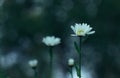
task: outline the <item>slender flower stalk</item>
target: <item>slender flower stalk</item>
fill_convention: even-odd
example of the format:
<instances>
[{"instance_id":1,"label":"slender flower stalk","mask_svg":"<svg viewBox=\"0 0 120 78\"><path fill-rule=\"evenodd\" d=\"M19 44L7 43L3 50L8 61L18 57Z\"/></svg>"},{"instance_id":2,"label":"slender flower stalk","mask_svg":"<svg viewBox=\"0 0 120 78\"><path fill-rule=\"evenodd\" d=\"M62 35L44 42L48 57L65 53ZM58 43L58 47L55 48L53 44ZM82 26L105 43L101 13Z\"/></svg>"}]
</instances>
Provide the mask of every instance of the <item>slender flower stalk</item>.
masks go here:
<instances>
[{"instance_id":1,"label":"slender flower stalk","mask_svg":"<svg viewBox=\"0 0 120 78\"><path fill-rule=\"evenodd\" d=\"M73 67L70 67L71 73L70 71L71 75L71 78L73 78Z\"/></svg>"},{"instance_id":2,"label":"slender flower stalk","mask_svg":"<svg viewBox=\"0 0 120 78\"><path fill-rule=\"evenodd\" d=\"M53 49L52 51L53 47L51 45L49 48L50 60L50 74L52 77L53 69Z\"/></svg>"},{"instance_id":3,"label":"slender flower stalk","mask_svg":"<svg viewBox=\"0 0 120 78\"><path fill-rule=\"evenodd\" d=\"M71 78L73 78L73 70L72 72L74 65L74 59L70 58L68 61L68 65L70 68L70 70Z\"/></svg>"},{"instance_id":4,"label":"slender flower stalk","mask_svg":"<svg viewBox=\"0 0 120 78\"><path fill-rule=\"evenodd\" d=\"M38 74L37 70L38 62L35 58L34 60L30 60L28 63L30 67L34 70L34 78L38 78Z\"/></svg>"},{"instance_id":5,"label":"slender flower stalk","mask_svg":"<svg viewBox=\"0 0 120 78\"><path fill-rule=\"evenodd\" d=\"M48 37L44 37L42 41L43 43L49 47L49 51L50 61L50 76L52 76L52 73L53 69L52 71L53 63L53 47L59 44L60 44L61 40L61 39L54 36L46 36Z\"/></svg>"},{"instance_id":6,"label":"slender flower stalk","mask_svg":"<svg viewBox=\"0 0 120 78\"><path fill-rule=\"evenodd\" d=\"M79 44L80 46L79 59L79 71L80 73L79 78L81 78L81 59L82 59L81 55L82 43L82 37L78 37L80 38Z\"/></svg>"},{"instance_id":7,"label":"slender flower stalk","mask_svg":"<svg viewBox=\"0 0 120 78\"><path fill-rule=\"evenodd\" d=\"M79 44L78 46L76 42L75 41L74 45L78 54L79 58L78 63L78 65L75 65L77 74L79 78L81 78L81 58L82 60L81 54L82 42L82 37L79 37L80 41L79 40Z\"/></svg>"},{"instance_id":8,"label":"slender flower stalk","mask_svg":"<svg viewBox=\"0 0 120 78\"><path fill-rule=\"evenodd\" d=\"M36 78L38 78L38 73L37 69L34 69L34 73L35 71L34 76Z\"/></svg>"},{"instance_id":9,"label":"slender flower stalk","mask_svg":"<svg viewBox=\"0 0 120 78\"><path fill-rule=\"evenodd\" d=\"M75 33L70 36L75 36L79 37L80 40L79 45L75 42L74 41L74 45L79 56L79 60L77 61L79 61L79 65L75 65L75 66L77 73L78 77L81 78L81 59L82 59L81 55L82 51L81 53L82 43L82 37L86 36L87 35L94 34L95 32L96 31L92 31L92 27L90 27L90 25L85 24L87 23L77 24L76 22L75 26L71 26L71 28L73 31Z\"/></svg>"}]
</instances>

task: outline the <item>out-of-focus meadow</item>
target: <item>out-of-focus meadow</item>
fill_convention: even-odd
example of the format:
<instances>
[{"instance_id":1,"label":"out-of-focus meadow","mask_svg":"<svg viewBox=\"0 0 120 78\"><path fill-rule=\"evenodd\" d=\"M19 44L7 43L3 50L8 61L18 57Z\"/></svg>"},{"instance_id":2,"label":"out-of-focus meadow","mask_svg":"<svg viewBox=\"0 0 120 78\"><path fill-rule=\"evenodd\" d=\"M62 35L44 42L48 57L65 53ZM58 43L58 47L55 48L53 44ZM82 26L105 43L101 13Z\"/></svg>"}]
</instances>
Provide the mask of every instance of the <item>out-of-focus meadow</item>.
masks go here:
<instances>
[{"instance_id":1,"label":"out-of-focus meadow","mask_svg":"<svg viewBox=\"0 0 120 78\"><path fill-rule=\"evenodd\" d=\"M38 59L39 63L38 69L39 75L38 73L39 78L50 78L48 74L50 73L48 72L49 66L49 58L48 47L43 44L42 41L43 37L47 36L48 35L52 36L53 35L61 38L61 44L56 46L55 46L53 54L54 54L53 71L53 78L72 78L67 75L69 75L67 62L68 58L74 58L77 62L78 58L78 57L75 51L75 49L73 45L74 41L78 40L78 38L76 37L71 37L70 34L73 33L70 27L70 26L75 24L76 23L88 23L96 32L96 33L87 37L88 38L84 40L84 43L82 47L82 70L83 78L120 78L120 0L0 0L0 78L33 78L34 74L34 71L32 70L28 64L28 61L32 59ZM78 78L75 75L74 78Z\"/></svg>"}]
</instances>

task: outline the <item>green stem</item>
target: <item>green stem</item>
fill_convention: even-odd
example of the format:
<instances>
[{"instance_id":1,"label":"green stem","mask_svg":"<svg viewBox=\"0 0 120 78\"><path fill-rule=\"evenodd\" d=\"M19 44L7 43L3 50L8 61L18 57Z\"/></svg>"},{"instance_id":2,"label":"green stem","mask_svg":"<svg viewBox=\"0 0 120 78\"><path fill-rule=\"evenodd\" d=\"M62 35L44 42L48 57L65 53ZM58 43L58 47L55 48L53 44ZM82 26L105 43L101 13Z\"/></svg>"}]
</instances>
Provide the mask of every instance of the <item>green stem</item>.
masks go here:
<instances>
[{"instance_id":1,"label":"green stem","mask_svg":"<svg viewBox=\"0 0 120 78\"><path fill-rule=\"evenodd\" d=\"M74 67L71 67L71 78L73 78L73 73L72 68Z\"/></svg>"},{"instance_id":2,"label":"green stem","mask_svg":"<svg viewBox=\"0 0 120 78\"><path fill-rule=\"evenodd\" d=\"M34 78L38 78L38 73L36 68L32 69L34 70Z\"/></svg>"},{"instance_id":3,"label":"green stem","mask_svg":"<svg viewBox=\"0 0 120 78\"><path fill-rule=\"evenodd\" d=\"M52 67L53 63L53 53L52 48L54 47L50 47L49 49L50 57L50 76L52 76L52 69L53 65Z\"/></svg>"},{"instance_id":4,"label":"green stem","mask_svg":"<svg viewBox=\"0 0 120 78\"><path fill-rule=\"evenodd\" d=\"M79 46L80 46L79 59L79 78L81 78L81 54L82 42L82 37L78 37L80 38Z\"/></svg>"}]
</instances>

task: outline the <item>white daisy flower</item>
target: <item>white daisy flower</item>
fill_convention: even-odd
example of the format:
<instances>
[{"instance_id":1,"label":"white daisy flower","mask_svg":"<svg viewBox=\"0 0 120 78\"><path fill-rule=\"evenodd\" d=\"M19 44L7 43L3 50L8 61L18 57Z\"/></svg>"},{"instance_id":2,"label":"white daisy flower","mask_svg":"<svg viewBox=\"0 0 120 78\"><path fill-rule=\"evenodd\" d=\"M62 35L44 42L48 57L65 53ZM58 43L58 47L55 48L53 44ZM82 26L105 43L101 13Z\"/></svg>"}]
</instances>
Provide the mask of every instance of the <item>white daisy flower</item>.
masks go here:
<instances>
[{"instance_id":1,"label":"white daisy flower","mask_svg":"<svg viewBox=\"0 0 120 78\"><path fill-rule=\"evenodd\" d=\"M90 25L85 24L87 23L77 24L77 23L73 26L71 26L71 28L74 32L76 34L72 34L72 36L84 36L88 35L93 34L96 32L94 31L90 31L92 30L92 26L91 28Z\"/></svg>"},{"instance_id":2,"label":"white daisy flower","mask_svg":"<svg viewBox=\"0 0 120 78\"><path fill-rule=\"evenodd\" d=\"M54 46L60 44L61 40L61 39L54 36L46 36L48 37L44 37L42 41L45 45L50 46Z\"/></svg>"},{"instance_id":3,"label":"white daisy flower","mask_svg":"<svg viewBox=\"0 0 120 78\"><path fill-rule=\"evenodd\" d=\"M38 64L38 60L34 59L32 61L31 59L28 63L30 67L36 67Z\"/></svg>"},{"instance_id":4,"label":"white daisy flower","mask_svg":"<svg viewBox=\"0 0 120 78\"><path fill-rule=\"evenodd\" d=\"M69 60L68 58L68 65L70 66L74 66L74 59L70 58Z\"/></svg>"}]
</instances>

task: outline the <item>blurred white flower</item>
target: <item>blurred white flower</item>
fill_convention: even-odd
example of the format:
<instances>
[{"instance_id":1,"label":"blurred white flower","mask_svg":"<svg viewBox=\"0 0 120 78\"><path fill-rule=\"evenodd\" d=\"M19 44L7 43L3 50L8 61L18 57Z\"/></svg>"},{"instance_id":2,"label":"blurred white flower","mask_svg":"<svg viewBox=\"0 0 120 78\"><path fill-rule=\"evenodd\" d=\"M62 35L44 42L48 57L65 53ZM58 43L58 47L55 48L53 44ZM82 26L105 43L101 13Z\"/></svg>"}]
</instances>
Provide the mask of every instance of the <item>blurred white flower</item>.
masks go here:
<instances>
[{"instance_id":1,"label":"blurred white flower","mask_svg":"<svg viewBox=\"0 0 120 78\"><path fill-rule=\"evenodd\" d=\"M90 31L92 30L92 26L91 28L90 25L85 24L87 23L77 24L76 22L75 26L71 26L71 28L74 32L76 34L72 34L72 36L84 36L88 35L93 34L96 32L94 31Z\"/></svg>"},{"instance_id":2,"label":"blurred white flower","mask_svg":"<svg viewBox=\"0 0 120 78\"><path fill-rule=\"evenodd\" d=\"M74 64L74 59L70 58L69 60L68 58L68 64L69 66L73 66Z\"/></svg>"},{"instance_id":3,"label":"blurred white flower","mask_svg":"<svg viewBox=\"0 0 120 78\"><path fill-rule=\"evenodd\" d=\"M36 67L38 64L38 60L34 59L32 61L31 59L28 63L30 67Z\"/></svg>"},{"instance_id":4,"label":"blurred white flower","mask_svg":"<svg viewBox=\"0 0 120 78\"><path fill-rule=\"evenodd\" d=\"M43 38L42 42L46 45L49 46L54 46L60 44L61 39L54 36L46 36L48 37Z\"/></svg>"}]
</instances>

